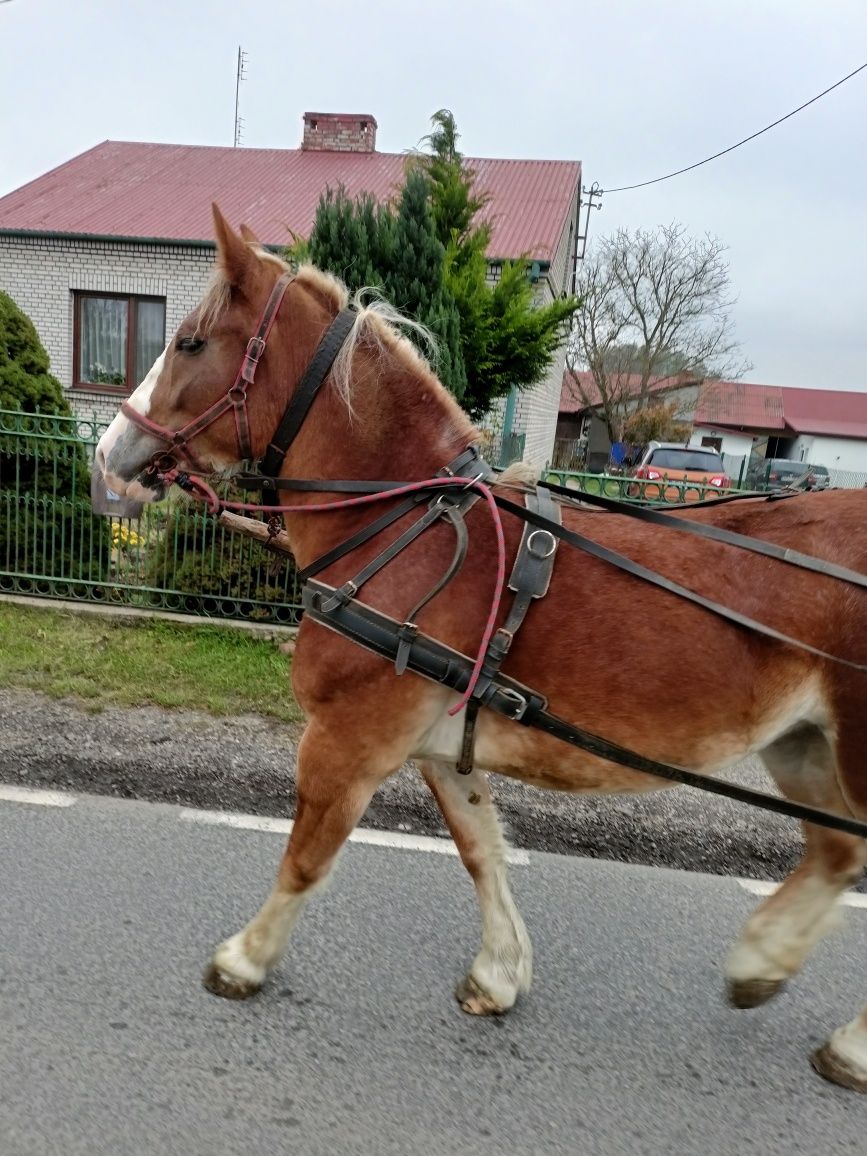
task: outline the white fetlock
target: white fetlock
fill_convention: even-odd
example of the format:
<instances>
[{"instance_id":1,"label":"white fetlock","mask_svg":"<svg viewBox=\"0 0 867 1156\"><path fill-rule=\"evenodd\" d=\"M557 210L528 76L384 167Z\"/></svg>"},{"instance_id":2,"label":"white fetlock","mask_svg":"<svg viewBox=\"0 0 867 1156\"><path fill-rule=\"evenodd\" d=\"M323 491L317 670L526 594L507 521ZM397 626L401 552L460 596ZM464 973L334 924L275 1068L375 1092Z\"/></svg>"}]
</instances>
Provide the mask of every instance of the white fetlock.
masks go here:
<instances>
[{"instance_id":1,"label":"white fetlock","mask_svg":"<svg viewBox=\"0 0 867 1156\"><path fill-rule=\"evenodd\" d=\"M727 980L735 983L754 980L771 981L784 981L790 977L791 971L781 964L771 959L755 945L744 941L737 941L730 951L726 962L725 973Z\"/></svg>"},{"instance_id":2,"label":"white fetlock","mask_svg":"<svg viewBox=\"0 0 867 1156\"><path fill-rule=\"evenodd\" d=\"M257 988L261 987L266 976L266 968L250 960L244 949L244 932L239 932L218 946L214 955L213 964L227 978L242 984Z\"/></svg>"}]
</instances>

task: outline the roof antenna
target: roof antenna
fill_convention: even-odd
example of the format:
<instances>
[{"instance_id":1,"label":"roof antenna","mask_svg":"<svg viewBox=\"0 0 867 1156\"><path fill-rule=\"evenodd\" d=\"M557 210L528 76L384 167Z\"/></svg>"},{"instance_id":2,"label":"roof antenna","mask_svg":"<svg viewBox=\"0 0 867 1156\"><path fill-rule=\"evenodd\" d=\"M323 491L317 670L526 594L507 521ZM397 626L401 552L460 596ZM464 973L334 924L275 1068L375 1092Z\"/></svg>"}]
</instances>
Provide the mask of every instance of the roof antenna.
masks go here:
<instances>
[{"instance_id":1,"label":"roof antenna","mask_svg":"<svg viewBox=\"0 0 867 1156\"><path fill-rule=\"evenodd\" d=\"M241 82L246 79L246 74L245 69L247 58L247 54L239 45L238 51L236 79L235 100L234 139L233 147L239 147L242 137L243 119L239 114L239 98Z\"/></svg>"}]
</instances>

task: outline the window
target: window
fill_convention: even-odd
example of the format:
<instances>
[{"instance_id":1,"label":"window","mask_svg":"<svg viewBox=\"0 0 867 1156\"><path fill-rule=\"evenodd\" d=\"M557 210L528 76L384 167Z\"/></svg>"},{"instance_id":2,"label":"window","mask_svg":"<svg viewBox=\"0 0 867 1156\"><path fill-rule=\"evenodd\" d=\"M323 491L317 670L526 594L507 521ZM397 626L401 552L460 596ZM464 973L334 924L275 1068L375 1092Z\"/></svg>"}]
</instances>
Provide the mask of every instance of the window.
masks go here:
<instances>
[{"instance_id":1,"label":"window","mask_svg":"<svg viewBox=\"0 0 867 1156\"><path fill-rule=\"evenodd\" d=\"M107 295L83 292L75 294L74 325L74 386L130 393L144 378L165 347L165 298L124 295Z\"/></svg>"}]
</instances>

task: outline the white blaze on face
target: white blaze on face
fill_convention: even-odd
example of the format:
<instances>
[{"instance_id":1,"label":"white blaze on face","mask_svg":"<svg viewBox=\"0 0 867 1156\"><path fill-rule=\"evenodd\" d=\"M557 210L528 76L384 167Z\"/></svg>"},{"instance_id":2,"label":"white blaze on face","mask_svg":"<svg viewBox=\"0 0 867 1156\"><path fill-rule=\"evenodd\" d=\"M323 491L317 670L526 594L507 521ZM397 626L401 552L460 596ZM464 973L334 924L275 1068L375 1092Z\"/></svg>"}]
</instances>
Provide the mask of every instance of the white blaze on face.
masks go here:
<instances>
[{"instance_id":1,"label":"white blaze on face","mask_svg":"<svg viewBox=\"0 0 867 1156\"><path fill-rule=\"evenodd\" d=\"M123 457L139 436L146 436L119 411L99 441L96 452L96 464L101 471L109 489L122 496L126 492L127 484L123 479ZM145 378L128 399L129 405L145 417L149 412L152 395L165 363L168 345L149 371Z\"/></svg>"}]
</instances>

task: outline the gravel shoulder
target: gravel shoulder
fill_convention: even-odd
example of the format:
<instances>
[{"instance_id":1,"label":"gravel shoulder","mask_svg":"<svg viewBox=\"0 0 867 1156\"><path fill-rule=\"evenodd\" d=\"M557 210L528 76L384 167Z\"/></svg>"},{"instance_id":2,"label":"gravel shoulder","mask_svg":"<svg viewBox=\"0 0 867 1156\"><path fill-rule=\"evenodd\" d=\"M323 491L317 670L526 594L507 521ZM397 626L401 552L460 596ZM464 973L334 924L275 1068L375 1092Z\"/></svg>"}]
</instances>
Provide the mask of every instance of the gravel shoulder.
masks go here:
<instances>
[{"instance_id":1,"label":"gravel shoulder","mask_svg":"<svg viewBox=\"0 0 867 1156\"><path fill-rule=\"evenodd\" d=\"M294 770L299 728L254 716L219 718L197 711L172 711L153 707L88 709L74 702L50 699L35 692L0 690L0 781L23 786L46 787L291 818L295 803ZM780 879L797 863L802 843L796 822L681 787L639 796L576 796L532 789L495 776L492 784L510 843L524 848L714 873ZM381 787L364 818L364 826L437 835L446 834L439 811L417 771L410 764ZM731 770L727 777L749 786L773 790L758 761L749 759Z\"/></svg>"}]
</instances>

